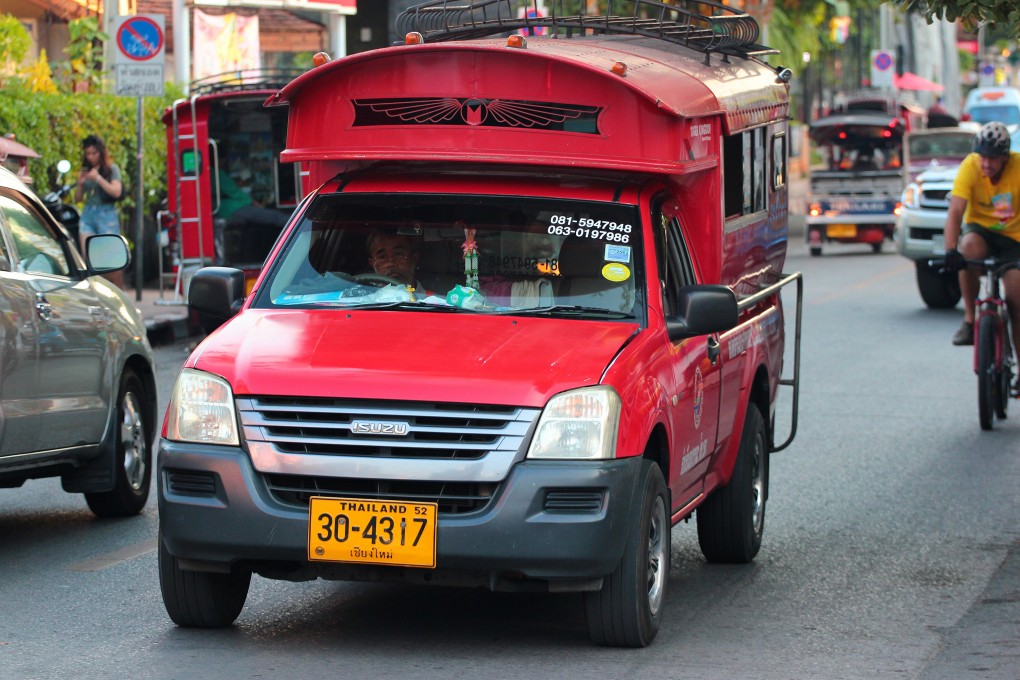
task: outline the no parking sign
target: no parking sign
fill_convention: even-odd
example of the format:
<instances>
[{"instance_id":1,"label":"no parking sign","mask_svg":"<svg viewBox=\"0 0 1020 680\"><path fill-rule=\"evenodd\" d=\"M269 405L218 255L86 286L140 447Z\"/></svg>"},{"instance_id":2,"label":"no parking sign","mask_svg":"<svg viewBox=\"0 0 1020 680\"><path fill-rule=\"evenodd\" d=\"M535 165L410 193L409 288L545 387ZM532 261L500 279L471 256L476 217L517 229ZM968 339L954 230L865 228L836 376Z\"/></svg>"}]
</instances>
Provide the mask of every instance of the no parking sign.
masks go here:
<instances>
[{"instance_id":1,"label":"no parking sign","mask_svg":"<svg viewBox=\"0 0 1020 680\"><path fill-rule=\"evenodd\" d=\"M894 84L895 64L895 55L889 51L881 50L872 50L871 55L871 86L877 88L893 88Z\"/></svg>"},{"instance_id":2,"label":"no parking sign","mask_svg":"<svg viewBox=\"0 0 1020 680\"><path fill-rule=\"evenodd\" d=\"M164 96L165 34L165 19L163 15L135 15L118 18L114 33L116 46L114 65L116 69L116 94L128 96Z\"/></svg>"}]
</instances>

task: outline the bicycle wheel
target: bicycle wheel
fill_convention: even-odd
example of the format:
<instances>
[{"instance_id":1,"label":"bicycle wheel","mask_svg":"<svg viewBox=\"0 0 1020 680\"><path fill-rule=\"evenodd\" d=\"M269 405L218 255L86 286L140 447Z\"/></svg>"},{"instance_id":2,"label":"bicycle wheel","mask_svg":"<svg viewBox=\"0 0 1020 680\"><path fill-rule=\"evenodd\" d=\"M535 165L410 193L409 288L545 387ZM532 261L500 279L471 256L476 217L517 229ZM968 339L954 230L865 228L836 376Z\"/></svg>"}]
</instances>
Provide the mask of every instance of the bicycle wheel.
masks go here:
<instances>
[{"instance_id":1,"label":"bicycle wheel","mask_svg":"<svg viewBox=\"0 0 1020 680\"><path fill-rule=\"evenodd\" d=\"M977 361L976 368L978 380L978 396L980 425L983 430L991 430L993 426L993 411L997 403L996 395L998 391L997 378L995 370L995 329L993 316L982 316L979 321L976 341Z\"/></svg>"},{"instance_id":2,"label":"bicycle wheel","mask_svg":"<svg viewBox=\"0 0 1020 680\"><path fill-rule=\"evenodd\" d=\"M1011 393L1013 374L1012 346L1008 330L1008 326L1004 324L1002 336L1002 362L998 372L996 408L996 416L1000 419L1006 419Z\"/></svg>"}]
</instances>

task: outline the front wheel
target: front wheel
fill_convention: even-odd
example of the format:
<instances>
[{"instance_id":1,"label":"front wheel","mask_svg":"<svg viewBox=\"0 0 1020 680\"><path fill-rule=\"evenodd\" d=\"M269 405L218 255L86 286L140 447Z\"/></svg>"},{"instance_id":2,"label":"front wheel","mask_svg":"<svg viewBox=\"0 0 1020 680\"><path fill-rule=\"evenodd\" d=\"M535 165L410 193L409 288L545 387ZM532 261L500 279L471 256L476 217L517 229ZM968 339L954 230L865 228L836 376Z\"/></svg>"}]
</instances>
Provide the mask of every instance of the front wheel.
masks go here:
<instances>
[{"instance_id":1,"label":"front wheel","mask_svg":"<svg viewBox=\"0 0 1020 680\"><path fill-rule=\"evenodd\" d=\"M768 448L766 428L760 410L753 404L749 404L732 477L728 485L715 491L697 510L697 525L699 544L704 556L709 562L724 563L745 563L751 561L759 551L763 534L768 482Z\"/></svg>"},{"instance_id":2,"label":"front wheel","mask_svg":"<svg viewBox=\"0 0 1020 680\"><path fill-rule=\"evenodd\" d=\"M993 410L996 404L998 387L995 366L995 335L994 318L989 315L981 316L979 321L976 341L977 349L977 358L976 369L978 380L979 420L982 430L991 430L993 426Z\"/></svg>"},{"instance_id":3,"label":"front wheel","mask_svg":"<svg viewBox=\"0 0 1020 680\"><path fill-rule=\"evenodd\" d=\"M135 373L129 369L125 369L120 381L115 438L115 451L114 488L109 491L85 494L86 502L93 513L100 517L123 517L138 514L145 505L149 494L151 474L151 438L143 405L147 402L144 386Z\"/></svg>"},{"instance_id":4,"label":"front wheel","mask_svg":"<svg viewBox=\"0 0 1020 680\"><path fill-rule=\"evenodd\" d=\"M916 280L921 297L926 306L933 309L947 309L954 308L961 298L958 275L949 273L941 273L935 268L930 266L924 261L916 261Z\"/></svg>"},{"instance_id":5,"label":"front wheel","mask_svg":"<svg viewBox=\"0 0 1020 680\"><path fill-rule=\"evenodd\" d=\"M584 594L585 611L590 637L596 645L622 647L644 647L651 643L658 632L670 568L671 536L668 507L668 492L660 467L653 461L645 458L642 462L641 504L628 528L628 536L622 559L614 572L605 578L601 590Z\"/></svg>"},{"instance_id":6,"label":"front wheel","mask_svg":"<svg viewBox=\"0 0 1020 680\"><path fill-rule=\"evenodd\" d=\"M166 610L173 623L183 627L215 628L230 626L239 615L245 602L250 585L251 571L235 568L228 573L210 573L181 570L178 560L166 549L161 532L158 537L158 569L161 591Z\"/></svg>"}]
</instances>

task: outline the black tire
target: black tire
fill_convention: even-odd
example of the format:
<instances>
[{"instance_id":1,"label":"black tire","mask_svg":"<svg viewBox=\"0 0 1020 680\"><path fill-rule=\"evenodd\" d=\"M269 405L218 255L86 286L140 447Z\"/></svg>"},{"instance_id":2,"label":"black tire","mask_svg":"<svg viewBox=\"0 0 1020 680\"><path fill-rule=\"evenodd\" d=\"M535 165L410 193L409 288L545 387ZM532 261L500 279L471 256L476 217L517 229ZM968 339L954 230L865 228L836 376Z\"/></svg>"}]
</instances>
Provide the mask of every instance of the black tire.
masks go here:
<instances>
[{"instance_id":1,"label":"black tire","mask_svg":"<svg viewBox=\"0 0 1020 680\"><path fill-rule=\"evenodd\" d=\"M995 352L994 319L990 316L982 316L979 321L976 340L977 346L977 363L979 419L982 430L991 430L993 426L993 411L997 402L996 395L998 386L995 371Z\"/></svg>"},{"instance_id":2,"label":"black tire","mask_svg":"<svg viewBox=\"0 0 1020 680\"><path fill-rule=\"evenodd\" d=\"M216 628L229 626L237 619L244 605L250 585L251 571L236 568L229 573L212 573L181 570L177 559L166 549L161 532L158 539L158 568L161 591L166 610L173 623L183 627Z\"/></svg>"},{"instance_id":3,"label":"black tire","mask_svg":"<svg viewBox=\"0 0 1020 680\"><path fill-rule=\"evenodd\" d=\"M883 246L883 242L871 243L871 248L874 254L881 254Z\"/></svg>"},{"instance_id":4,"label":"black tire","mask_svg":"<svg viewBox=\"0 0 1020 680\"><path fill-rule=\"evenodd\" d=\"M146 504L149 495L152 469L151 434L152 417L145 413L145 406L148 402L143 383L131 369L126 369L121 377L118 395L115 429L114 488L106 492L84 493L88 507L99 517L122 517L138 514Z\"/></svg>"},{"instance_id":5,"label":"black tire","mask_svg":"<svg viewBox=\"0 0 1020 680\"><path fill-rule=\"evenodd\" d=\"M822 256L822 247L819 245L814 245L809 247L810 255L814 257Z\"/></svg>"},{"instance_id":6,"label":"black tire","mask_svg":"<svg viewBox=\"0 0 1020 680\"><path fill-rule=\"evenodd\" d=\"M697 525L699 544L705 559L715 563L745 563L751 561L760 549L764 527L765 506L768 487L768 444L766 428L760 410L753 404L749 404L732 477L728 485L715 491L697 510Z\"/></svg>"},{"instance_id":7,"label":"black tire","mask_svg":"<svg viewBox=\"0 0 1020 680\"><path fill-rule=\"evenodd\" d=\"M1013 376L1012 346L1008 326L1006 324L1003 329L1002 346L1003 355L1001 367L997 374L996 415L999 419L1006 419L1008 415L1008 408L1011 395Z\"/></svg>"},{"instance_id":8,"label":"black tire","mask_svg":"<svg viewBox=\"0 0 1020 680\"><path fill-rule=\"evenodd\" d=\"M958 276L950 273L940 273L936 268L930 267L925 261L916 261L916 280L921 297L926 306L933 309L947 309L954 308L961 299Z\"/></svg>"},{"instance_id":9,"label":"black tire","mask_svg":"<svg viewBox=\"0 0 1020 680\"><path fill-rule=\"evenodd\" d=\"M668 492L661 470L653 460L645 459L642 463L640 487L642 491L640 510L635 514L628 529L628 536L622 559L614 572L605 578L601 590L584 594L585 613L591 639L596 645L622 647L644 647L651 643L659 629L670 569L671 533Z\"/></svg>"}]
</instances>

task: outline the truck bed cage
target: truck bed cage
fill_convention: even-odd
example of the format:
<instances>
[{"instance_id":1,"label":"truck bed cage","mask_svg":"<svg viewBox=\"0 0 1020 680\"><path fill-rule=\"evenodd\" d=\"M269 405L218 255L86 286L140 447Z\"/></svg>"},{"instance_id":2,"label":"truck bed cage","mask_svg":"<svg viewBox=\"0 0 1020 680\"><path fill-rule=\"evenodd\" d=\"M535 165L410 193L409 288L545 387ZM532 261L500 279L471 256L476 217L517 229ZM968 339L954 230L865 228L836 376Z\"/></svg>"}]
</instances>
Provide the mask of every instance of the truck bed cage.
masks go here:
<instances>
[{"instance_id":1,"label":"truck bed cage","mask_svg":"<svg viewBox=\"0 0 1020 680\"><path fill-rule=\"evenodd\" d=\"M306 71L302 69L244 69L212 75L192 82L190 89L192 95L202 95L223 92L232 92L250 90L278 90L295 78Z\"/></svg>"},{"instance_id":2,"label":"truck bed cage","mask_svg":"<svg viewBox=\"0 0 1020 680\"><path fill-rule=\"evenodd\" d=\"M397 17L398 34L420 33L426 43L470 39L522 31L529 35L545 30L561 38L597 34L640 35L682 45L706 54L706 61L712 52L745 58L778 53L778 51L758 44L759 28L755 19L746 13L710 0L672 4L651 0L602 0L605 14L588 14L585 3L580 3L580 13L564 13L568 0L550 0L548 16L539 16L538 0L430 0L407 9ZM517 16L519 7L524 9L523 16Z\"/></svg>"}]
</instances>

